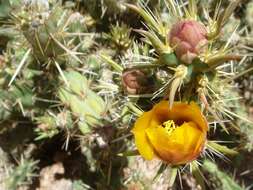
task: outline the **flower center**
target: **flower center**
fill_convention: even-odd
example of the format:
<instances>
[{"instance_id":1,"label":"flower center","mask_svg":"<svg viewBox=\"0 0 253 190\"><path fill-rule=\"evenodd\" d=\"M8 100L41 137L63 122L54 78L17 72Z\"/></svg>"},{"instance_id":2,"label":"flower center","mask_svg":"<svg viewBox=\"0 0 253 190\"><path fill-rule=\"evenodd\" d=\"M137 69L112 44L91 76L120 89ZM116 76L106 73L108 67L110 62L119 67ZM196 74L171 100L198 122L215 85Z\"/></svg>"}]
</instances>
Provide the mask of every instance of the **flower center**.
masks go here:
<instances>
[{"instance_id":1,"label":"flower center","mask_svg":"<svg viewBox=\"0 0 253 190\"><path fill-rule=\"evenodd\" d=\"M173 120L169 120L165 122L162 123L164 124L160 125L165 128L170 135L177 127L178 127Z\"/></svg>"}]
</instances>

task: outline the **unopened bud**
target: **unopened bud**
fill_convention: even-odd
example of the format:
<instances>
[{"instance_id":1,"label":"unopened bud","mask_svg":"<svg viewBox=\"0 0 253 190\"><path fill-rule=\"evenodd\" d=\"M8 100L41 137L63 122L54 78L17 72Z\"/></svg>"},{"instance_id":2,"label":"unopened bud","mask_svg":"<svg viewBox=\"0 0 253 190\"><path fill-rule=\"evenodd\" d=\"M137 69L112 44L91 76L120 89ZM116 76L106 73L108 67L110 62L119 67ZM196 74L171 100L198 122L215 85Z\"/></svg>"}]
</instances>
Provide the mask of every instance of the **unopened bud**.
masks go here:
<instances>
[{"instance_id":1,"label":"unopened bud","mask_svg":"<svg viewBox=\"0 0 253 190\"><path fill-rule=\"evenodd\" d=\"M126 92L129 94L140 94L150 92L153 88L153 83L152 78L150 81L150 77L149 77L143 72L137 69L131 69L133 70L129 70L123 71L122 77L122 81L125 92Z\"/></svg>"},{"instance_id":2,"label":"unopened bud","mask_svg":"<svg viewBox=\"0 0 253 190\"><path fill-rule=\"evenodd\" d=\"M193 21L190 20L186 21L180 21L173 25L169 35L170 44L175 50L175 52L178 58L182 61L188 64L192 63L193 59L195 58L201 53L206 50L207 46L207 31L204 25L196 21Z\"/></svg>"}]
</instances>

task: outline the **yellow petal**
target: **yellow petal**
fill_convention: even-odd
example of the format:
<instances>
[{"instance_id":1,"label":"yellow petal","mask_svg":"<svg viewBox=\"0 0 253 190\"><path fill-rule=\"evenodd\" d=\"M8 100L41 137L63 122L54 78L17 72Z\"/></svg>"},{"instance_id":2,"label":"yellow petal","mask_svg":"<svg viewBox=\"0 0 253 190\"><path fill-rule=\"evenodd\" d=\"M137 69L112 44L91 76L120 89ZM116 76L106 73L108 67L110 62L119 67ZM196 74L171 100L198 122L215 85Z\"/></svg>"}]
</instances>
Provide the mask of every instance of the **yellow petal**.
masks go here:
<instances>
[{"instance_id":1,"label":"yellow petal","mask_svg":"<svg viewBox=\"0 0 253 190\"><path fill-rule=\"evenodd\" d=\"M182 142L184 147L184 149L185 150L182 150L188 154L199 154L200 150L201 151L204 144L206 140L206 132L201 131L193 122L188 122L186 123L185 123L181 126L175 129L171 135L170 140L173 142L178 142L176 143ZM194 155L190 155L190 157L194 157Z\"/></svg>"},{"instance_id":2,"label":"yellow petal","mask_svg":"<svg viewBox=\"0 0 253 190\"><path fill-rule=\"evenodd\" d=\"M146 129L146 132L149 140L153 147L154 147L155 151L161 159L169 163L174 165L186 163L196 158L199 154L201 150L198 148L196 152L196 146L200 147L204 142L203 142L205 138L202 137L206 136L198 129L194 123L190 122L188 123L184 123L181 127L176 128L170 135L164 127L158 126Z\"/></svg>"},{"instance_id":3,"label":"yellow petal","mask_svg":"<svg viewBox=\"0 0 253 190\"><path fill-rule=\"evenodd\" d=\"M174 102L172 109L169 109L169 102L167 101L161 101L153 108L154 115L155 115L157 120L159 120L163 122L167 120L172 120L177 123L177 121L189 122L191 121L197 124L198 128L201 130L206 131L208 130L208 126L207 122L205 118L202 114L200 109L196 103L192 102L189 104L178 102Z\"/></svg>"},{"instance_id":4,"label":"yellow petal","mask_svg":"<svg viewBox=\"0 0 253 190\"><path fill-rule=\"evenodd\" d=\"M145 112L140 118L139 117L135 123L133 130L132 128L132 132L134 135L135 139L135 143L139 152L145 159L150 160L154 157L154 150L149 141L146 135L145 130L145 129L149 127L151 122L152 113L150 110L149 112Z\"/></svg>"},{"instance_id":5,"label":"yellow petal","mask_svg":"<svg viewBox=\"0 0 253 190\"><path fill-rule=\"evenodd\" d=\"M139 118L137 120L132 131L135 137L135 141L137 148L139 152L145 159L150 160L155 156L159 157L163 160L173 165L183 164L191 161L197 158L202 150L204 146L206 139L206 134L208 129L208 125L206 119L202 114L198 105L193 102L189 104L185 103L177 102L174 103L172 109L169 109L169 101L162 101L155 105L152 110L148 112L144 112L142 116ZM166 129L162 127L162 124L169 120L173 120L176 124L180 126L170 133Z\"/></svg>"},{"instance_id":6,"label":"yellow petal","mask_svg":"<svg viewBox=\"0 0 253 190\"><path fill-rule=\"evenodd\" d=\"M145 112L137 119L132 130L133 133L138 132L144 131L147 127L148 128L152 119L152 109L151 111Z\"/></svg>"}]
</instances>

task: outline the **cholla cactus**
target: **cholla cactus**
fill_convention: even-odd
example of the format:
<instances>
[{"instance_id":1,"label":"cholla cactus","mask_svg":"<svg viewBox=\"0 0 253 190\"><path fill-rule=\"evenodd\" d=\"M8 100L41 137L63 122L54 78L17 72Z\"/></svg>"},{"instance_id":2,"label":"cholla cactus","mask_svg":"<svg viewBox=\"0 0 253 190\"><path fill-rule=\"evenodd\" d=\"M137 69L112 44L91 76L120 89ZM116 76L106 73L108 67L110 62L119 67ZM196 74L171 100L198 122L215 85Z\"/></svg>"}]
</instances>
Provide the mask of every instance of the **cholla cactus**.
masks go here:
<instances>
[{"instance_id":1,"label":"cholla cactus","mask_svg":"<svg viewBox=\"0 0 253 190\"><path fill-rule=\"evenodd\" d=\"M130 38L130 36L131 30L125 25L120 26L117 24L116 26L112 26L111 29L111 34L107 36L110 41L111 41L112 45L116 47L119 51L126 50L129 48L132 42Z\"/></svg>"},{"instance_id":2,"label":"cholla cactus","mask_svg":"<svg viewBox=\"0 0 253 190\"><path fill-rule=\"evenodd\" d=\"M166 102L161 102L154 106L152 110L143 114L136 122L133 131L137 147L141 155L145 158L149 160L155 156L171 165L179 165L182 163L189 163L193 160L189 154L189 160L185 162L184 160L187 156L180 160L180 156L170 147L170 140L175 142L173 133L179 134L186 122L192 121L193 113L189 116L186 107L181 109L182 117L180 116L180 112L173 113L178 103L173 100L178 97L177 90L180 94L181 100L188 101L196 100L203 106L205 116L208 115L207 119L217 121L228 134L228 130L222 122L224 118L231 119L238 118L250 123L251 121L237 113L229 105L226 99L229 97L233 100L231 96L232 84L229 75L231 71L221 66L226 62L239 60L242 58L230 50L231 38L221 46L222 39L219 42L219 35L221 34L223 25L227 22L238 2L231 2L226 9L221 12L216 11L214 19L207 17L207 20L201 21L197 15L197 6L195 1L189 1L186 8L184 4L182 10L175 1L166 1L167 6L173 16L175 24L171 25L162 22L159 16L155 16L149 9L142 5L138 6L126 5L131 9L137 12L144 18L148 31L142 30L137 31L145 37L145 41L152 45L157 54L153 63L161 67L167 67L175 73L171 78L157 93L162 95L165 99L170 99L167 103L168 108L166 108ZM235 154L224 147L216 145L209 141L206 145L206 148L217 149L226 153ZM182 135L180 135L175 139L180 139L180 143L184 142ZM194 139L192 141L195 152L199 144L194 146ZM189 132L184 134L191 139L191 133ZM182 150L180 154L187 153L186 149ZM192 161L192 168L196 167ZM199 154L192 157L196 159ZM159 105L161 104L165 104L164 107ZM145 67L150 67L148 63ZM169 121L175 121L175 124Z\"/></svg>"},{"instance_id":3,"label":"cholla cactus","mask_svg":"<svg viewBox=\"0 0 253 190\"><path fill-rule=\"evenodd\" d=\"M206 160L205 160L203 165L204 169L208 171L208 172L213 174L214 175L214 179L212 180L216 180L216 185L215 189L237 189L239 190L244 189L238 185L230 176L222 171L219 170L215 164L210 161Z\"/></svg>"},{"instance_id":4,"label":"cholla cactus","mask_svg":"<svg viewBox=\"0 0 253 190\"><path fill-rule=\"evenodd\" d=\"M175 24L171 26L165 25L148 10L144 8L127 5L132 9L140 13L146 21L149 29L149 31L140 30L139 32L150 41L155 49L159 54L157 61L161 64L171 66L174 68L170 68L175 71L174 78L170 85L171 89L169 94L170 98L170 106L172 105L176 91L185 81L195 83L191 88L193 90L199 89L196 79L203 75L209 78L214 74L217 67L226 61L240 59L240 56L228 54L229 47L229 43L228 43L218 50L214 45L210 48L208 48L208 44L214 44L215 38L221 33L221 28L227 20L235 7L235 2L231 3L229 7L225 10L223 15L221 14L213 20L209 18L207 27L205 26L197 20L197 10L195 1L189 1L188 10L181 10L179 9L174 1L168 1L167 5L169 10L171 11L175 19ZM179 60L171 62L172 59L166 57L175 55L173 54L174 48ZM188 99L190 95L188 91L187 92ZM182 16L183 11L186 13ZM165 92L167 87L164 87Z\"/></svg>"},{"instance_id":5,"label":"cholla cactus","mask_svg":"<svg viewBox=\"0 0 253 190\"><path fill-rule=\"evenodd\" d=\"M101 121L105 115L106 111L106 104L101 97L100 97L94 92L90 88L87 79L79 73L74 71L70 71L63 74L66 78L66 82L67 80L69 85L68 87L61 87L59 90L59 97L63 104L70 108L71 112L76 119L80 129L84 134L90 131L90 126L102 125Z\"/></svg>"},{"instance_id":6,"label":"cholla cactus","mask_svg":"<svg viewBox=\"0 0 253 190\"><path fill-rule=\"evenodd\" d=\"M21 161L20 165L13 169L7 181L11 189L22 186L36 169L40 170L55 162L65 168L60 174L72 181L75 189L103 189L142 188L159 189L150 184L154 182L146 174L142 167L149 166L151 175L156 180L166 182L162 187L177 187L178 181L176 177L186 170L195 178L196 183L194 187L205 188L202 172L219 179L225 176L225 183L233 180L219 172L213 172L210 162L205 161L203 170L200 163L202 159L214 154L225 159L224 155L235 156L241 149L249 151L252 149L252 125L239 99L238 88L233 81L250 72L251 68L241 67L248 60L252 60L245 53L249 48L243 40L250 36L251 26L240 28L246 21L238 21L231 15L240 1L221 2L211 8L211 13L207 5L199 4L194 0L179 2L174 0L154 1L123 0L83 1L25 0L0 5L5 10L2 17L8 20L0 27L0 37L8 35L8 41L0 58L0 118L1 122L0 141L2 147L1 135L15 134L15 129L24 125L32 129L32 135L28 134L22 142L35 145L34 149ZM26 146L17 147L12 150L7 149L15 159L26 152ZM217 143L219 141L233 140L240 138L239 149L234 144L228 147ZM152 162L143 161L139 155ZM39 163L31 160L42 159ZM69 172L68 168L73 168L73 173ZM223 35L224 31L232 35ZM247 37L239 38L247 33ZM46 146L51 147L43 151Z\"/></svg>"},{"instance_id":7,"label":"cholla cactus","mask_svg":"<svg viewBox=\"0 0 253 190\"><path fill-rule=\"evenodd\" d=\"M7 184L6 185L8 189L13 190L32 182L32 177L33 179L36 175L35 174L36 166L38 163L37 161L29 160L25 159L22 157L18 166L14 168L12 168L9 172L8 177L6 181Z\"/></svg>"},{"instance_id":8,"label":"cholla cactus","mask_svg":"<svg viewBox=\"0 0 253 190\"><path fill-rule=\"evenodd\" d=\"M252 13L253 6L253 2L251 1L248 5L246 14L246 18L249 25L251 28L253 26Z\"/></svg>"}]
</instances>

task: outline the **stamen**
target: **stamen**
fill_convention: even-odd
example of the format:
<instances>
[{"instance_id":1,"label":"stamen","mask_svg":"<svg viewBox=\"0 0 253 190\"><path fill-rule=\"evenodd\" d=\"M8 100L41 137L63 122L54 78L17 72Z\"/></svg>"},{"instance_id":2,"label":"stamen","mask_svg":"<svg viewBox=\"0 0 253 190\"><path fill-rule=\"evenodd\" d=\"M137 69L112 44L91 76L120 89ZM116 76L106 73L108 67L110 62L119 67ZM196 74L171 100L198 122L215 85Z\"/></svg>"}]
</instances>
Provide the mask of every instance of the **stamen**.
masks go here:
<instances>
[{"instance_id":1,"label":"stamen","mask_svg":"<svg viewBox=\"0 0 253 190\"><path fill-rule=\"evenodd\" d=\"M167 121L162 124L162 128L163 126L168 132L169 133L173 132L176 128L177 127L173 120L169 120Z\"/></svg>"}]
</instances>

